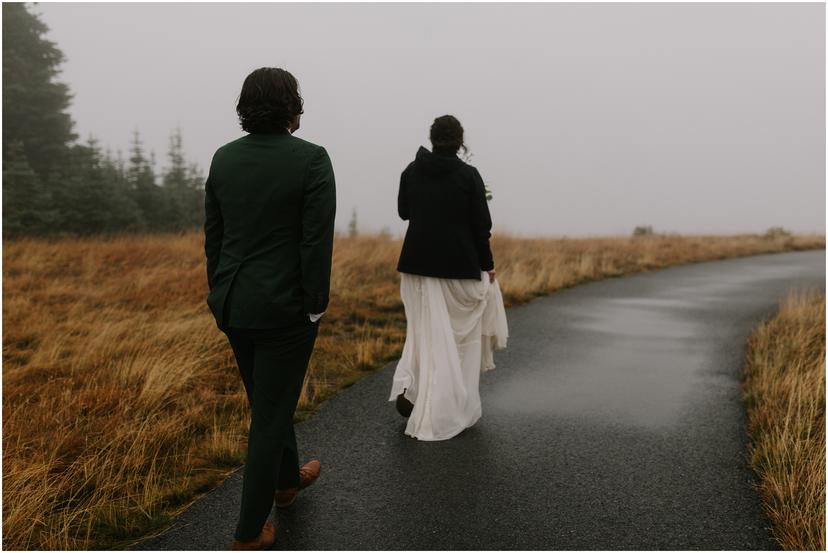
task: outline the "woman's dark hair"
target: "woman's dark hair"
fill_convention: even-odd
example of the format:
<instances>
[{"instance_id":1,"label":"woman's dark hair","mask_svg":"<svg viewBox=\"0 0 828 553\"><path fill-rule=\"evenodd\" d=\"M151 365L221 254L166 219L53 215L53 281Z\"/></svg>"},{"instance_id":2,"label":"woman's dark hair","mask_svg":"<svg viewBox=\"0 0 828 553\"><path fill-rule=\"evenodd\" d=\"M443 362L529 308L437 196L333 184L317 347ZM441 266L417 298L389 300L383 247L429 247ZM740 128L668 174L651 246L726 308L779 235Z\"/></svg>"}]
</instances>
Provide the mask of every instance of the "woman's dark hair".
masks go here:
<instances>
[{"instance_id":1,"label":"woman's dark hair","mask_svg":"<svg viewBox=\"0 0 828 553\"><path fill-rule=\"evenodd\" d=\"M251 133L281 132L287 128L296 115L303 113L303 103L296 78L289 72L280 68L270 67L264 67L255 70L247 76L243 84L236 108L242 130Z\"/></svg>"},{"instance_id":2,"label":"woman's dark hair","mask_svg":"<svg viewBox=\"0 0 828 553\"><path fill-rule=\"evenodd\" d=\"M430 138L434 152L439 153L456 154L460 148L467 151L464 141L464 131L458 119L450 115L445 115L436 118L433 123L430 129Z\"/></svg>"}]
</instances>

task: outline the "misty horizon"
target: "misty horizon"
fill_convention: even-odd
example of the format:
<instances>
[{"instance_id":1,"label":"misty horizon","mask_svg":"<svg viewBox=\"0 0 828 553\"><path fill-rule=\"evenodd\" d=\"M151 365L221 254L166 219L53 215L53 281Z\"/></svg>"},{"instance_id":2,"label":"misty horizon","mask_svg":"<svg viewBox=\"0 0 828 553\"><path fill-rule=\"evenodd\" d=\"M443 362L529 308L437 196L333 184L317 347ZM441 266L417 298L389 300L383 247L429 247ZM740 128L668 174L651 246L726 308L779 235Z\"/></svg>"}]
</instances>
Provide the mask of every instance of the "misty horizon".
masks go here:
<instances>
[{"instance_id":1,"label":"misty horizon","mask_svg":"<svg viewBox=\"0 0 828 553\"><path fill-rule=\"evenodd\" d=\"M80 142L92 134L104 145L126 153L135 128L163 167L170 131L182 129L185 151L206 173L214 150L241 135L234 107L244 77L258 66L281 66L298 78L306 106L298 136L326 147L333 161L338 191L337 229L345 232L353 209L357 209L360 230L402 233L406 224L395 214L399 176L420 145L428 147L428 128L434 117L450 112L462 121L472 158L494 195L490 205L496 231L535 236L628 235L638 225L651 225L656 232L692 234L760 233L775 225L799 232L825 232L825 113L824 4L359 4L37 4L50 31L47 35L67 56L59 80L68 84L74 96L70 110Z\"/></svg>"}]
</instances>

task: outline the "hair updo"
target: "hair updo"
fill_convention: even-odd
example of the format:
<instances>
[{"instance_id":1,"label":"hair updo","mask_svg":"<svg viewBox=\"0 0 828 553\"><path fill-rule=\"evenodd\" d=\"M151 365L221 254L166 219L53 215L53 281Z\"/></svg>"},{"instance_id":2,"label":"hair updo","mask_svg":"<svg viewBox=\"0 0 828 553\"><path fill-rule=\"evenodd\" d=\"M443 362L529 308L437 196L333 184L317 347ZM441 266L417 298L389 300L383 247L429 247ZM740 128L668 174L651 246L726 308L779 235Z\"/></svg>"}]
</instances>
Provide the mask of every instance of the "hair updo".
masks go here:
<instances>
[{"instance_id":1,"label":"hair updo","mask_svg":"<svg viewBox=\"0 0 828 553\"><path fill-rule=\"evenodd\" d=\"M249 74L244 81L236 109L241 127L245 132L254 133L283 132L295 117L303 112L303 100L300 94L297 80L291 73L280 68L270 67L262 67Z\"/></svg>"},{"instance_id":2,"label":"hair updo","mask_svg":"<svg viewBox=\"0 0 828 553\"><path fill-rule=\"evenodd\" d=\"M452 154L456 154L461 147L465 152L467 148L464 143L464 131L458 119L451 115L445 115L436 118L430 128L430 138L434 153Z\"/></svg>"}]
</instances>

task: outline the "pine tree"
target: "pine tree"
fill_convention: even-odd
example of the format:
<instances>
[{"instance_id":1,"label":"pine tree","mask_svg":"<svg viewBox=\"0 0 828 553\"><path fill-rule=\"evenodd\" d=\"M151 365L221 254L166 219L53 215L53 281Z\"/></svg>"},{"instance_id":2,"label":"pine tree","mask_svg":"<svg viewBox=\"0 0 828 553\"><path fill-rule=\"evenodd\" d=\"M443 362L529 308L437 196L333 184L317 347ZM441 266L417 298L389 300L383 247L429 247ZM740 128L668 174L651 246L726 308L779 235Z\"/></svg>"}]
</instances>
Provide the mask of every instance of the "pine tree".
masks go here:
<instances>
[{"instance_id":1,"label":"pine tree","mask_svg":"<svg viewBox=\"0 0 828 553\"><path fill-rule=\"evenodd\" d=\"M114 158L108 150L101 159L101 168L102 178L108 183L112 197L111 205L113 211L109 230L113 232L122 231L135 231L146 227L141 211L130 193L130 187L126 177L122 157Z\"/></svg>"},{"instance_id":2,"label":"pine tree","mask_svg":"<svg viewBox=\"0 0 828 553\"><path fill-rule=\"evenodd\" d=\"M55 80L60 71L59 66L64 60L64 56L54 43L44 38L48 28L24 3L4 3L2 7L3 19L2 31L3 57L3 156L5 161L9 145L17 141L22 142L26 158L32 170L43 180L59 170L69 152L69 145L77 137L73 132L73 123L66 110L70 104L71 96L66 85Z\"/></svg>"},{"instance_id":3,"label":"pine tree","mask_svg":"<svg viewBox=\"0 0 828 553\"><path fill-rule=\"evenodd\" d=\"M122 150L118 149L117 154L114 161L117 169L125 181L126 179L126 164L124 160Z\"/></svg>"},{"instance_id":4,"label":"pine tree","mask_svg":"<svg viewBox=\"0 0 828 553\"><path fill-rule=\"evenodd\" d=\"M170 136L168 155L170 166L165 172L163 181L165 186L176 187L182 188L186 187L187 169L183 151L181 131L177 128Z\"/></svg>"},{"instance_id":5,"label":"pine tree","mask_svg":"<svg viewBox=\"0 0 828 553\"><path fill-rule=\"evenodd\" d=\"M169 203L168 210L171 219L170 226L177 231L186 227L186 221L189 204L188 195L187 168L183 153L182 140L180 129L176 129L170 136L168 154L169 166L163 174L162 184L165 190L165 195Z\"/></svg>"},{"instance_id":6,"label":"pine tree","mask_svg":"<svg viewBox=\"0 0 828 553\"><path fill-rule=\"evenodd\" d=\"M134 131L126 177L133 200L141 212L145 230L158 231L165 229L166 225L167 205L163 191L155 182L155 176L150 161L145 157L141 140L138 131Z\"/></svg>"},{"instance_id":7,"label":"pine tree","mask_svg":"<svg viewBox=\"0 0 828 553\"><path fill-rule=\"evenodd\" d=\"M189 206L187 221L188 228L199 228L203 226L204 222L204 193L205 177L199 166L195 163L190 163L188 170Z\"/></svg>"},{"instance_id":8,"label":"pine tree","mask_svg":"<svg viewBox=\"0 0 828 553\"><path fill-rule=\"evenodd\" d=\"M183 151L182 138L180 129L176 129L170 136L170 144L168 152L169 166L163 176L163 186L170 203L171 229L176 230L183 230L199 226L203 221L203 179L198 167L194 164L187 165Z\"/></svg>"},{"instance_id":9,"label":"pine tree","mask_svg":"<svg viewBox=\"0 0 828 553\"><path fill-rule=\"evenodd\" d=\"M358 236L357 216L357 212L355 208L353 208L352 213L351 219L348 225L348 233L351 238Z\"/></svg>"},{"instance_id":10,"label":"pine tree","mask_svg":"<svg viewBox=\"0 0 828 553\"><path fill-rule=\"evenodd\" d=\"M8 239L24 235L45 234L53 227L57 214L50 209L51 199L37 175L29 164L21 141L17 140L8 145L8 153L4 156L2 197L3 203L3 238Z\"/></svg>"},{"instance_id":11,"label":"pine tree","mask_svg":"<svg viewBox=\"0 0 828 553\"><path fill-rule=\"evenodd\" d=\"M101 157L96 139L90 139L87 145L76 145L65 162L69 175L63 179L62 186L55 195L55 204L60 216L60 230L65 233L74 234L92 234L104 232L107 228L111 210L108 204L110 198L107 192L107 183L103 181L100 169Z\"/></svg>"}]
</instances>

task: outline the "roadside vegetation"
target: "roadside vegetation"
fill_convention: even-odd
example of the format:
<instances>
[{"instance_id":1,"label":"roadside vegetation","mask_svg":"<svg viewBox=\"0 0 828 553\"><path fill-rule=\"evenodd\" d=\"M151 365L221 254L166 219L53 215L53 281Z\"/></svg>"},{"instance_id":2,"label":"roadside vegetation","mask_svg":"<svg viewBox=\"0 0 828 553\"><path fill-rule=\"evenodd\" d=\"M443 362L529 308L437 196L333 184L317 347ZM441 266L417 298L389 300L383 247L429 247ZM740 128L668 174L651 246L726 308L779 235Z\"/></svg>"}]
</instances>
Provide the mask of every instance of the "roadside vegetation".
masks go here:
<instances>
[{"instance_id":1,"label":"roadside vegetation","mask_svg":"<svg viewBox=\"0 0 828 553\"><path fill-rule=\"evenodd\" d=\"M195 496L212 488L244 460L247 418L245 397L226 338L218 331L205 303L207 291L201 233L51 240L26 238L3 243L3 548L8 549L79 549L117 547L159 529ZM302 419L327 398L393 359L401 350L406 329L395 265L401 244L389 236L339 236L335 243L331 305L323 320L297 417ZM565 239L530 239L498 235L492 243L498 274L507 304L514 304L579 283L685 263L755 254L826 247L824 236L752 235L723 237L646 235L617 238Z\"/></svg>"},{"instance_id":2,"label":"roadside vegetation","mask_svg":"<svg viewBox=\"0 0 828 553\"><path fill-rule=\"evenodd\" d=\"M795 292L783 302L776 317L760 325L749 339L743 391L748 410L748 425L752 443L750 453L753 467L759 478L759 491L767 517L771 521L774 537L785 550L825 550L826 439L825 432L825 295L821 292Z\"/></svg>"}]
</instances>

